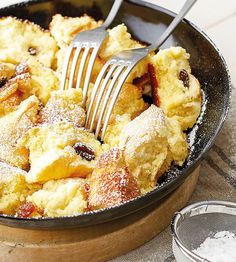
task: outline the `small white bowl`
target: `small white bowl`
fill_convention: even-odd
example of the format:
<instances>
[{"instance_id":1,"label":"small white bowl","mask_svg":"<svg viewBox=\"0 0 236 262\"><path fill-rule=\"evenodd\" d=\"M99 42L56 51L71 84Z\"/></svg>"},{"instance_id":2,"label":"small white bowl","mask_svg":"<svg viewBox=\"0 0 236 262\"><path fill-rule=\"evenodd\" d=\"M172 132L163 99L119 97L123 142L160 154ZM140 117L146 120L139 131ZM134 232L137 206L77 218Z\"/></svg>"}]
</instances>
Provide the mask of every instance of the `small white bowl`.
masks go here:
<instances>
[{"instance_id":1,"label":"small white bowl","mask_svg":"<svg viewBox=\"0 0 236 262\"><path fill-rule=\"evenodd\" d=\"M205 262L210 261L192 252L195 249L199 247L202 242L208 237L212 237L216 233L220 231L228 231L236 234L236 203L229 202L223 201L204 201L202 202L195 203L184 208L180 211L176 213L172 220L171 229L172 229L173 241L172 243L173 247L173 252L177 262Z\"/></svg>"}]
</instances>

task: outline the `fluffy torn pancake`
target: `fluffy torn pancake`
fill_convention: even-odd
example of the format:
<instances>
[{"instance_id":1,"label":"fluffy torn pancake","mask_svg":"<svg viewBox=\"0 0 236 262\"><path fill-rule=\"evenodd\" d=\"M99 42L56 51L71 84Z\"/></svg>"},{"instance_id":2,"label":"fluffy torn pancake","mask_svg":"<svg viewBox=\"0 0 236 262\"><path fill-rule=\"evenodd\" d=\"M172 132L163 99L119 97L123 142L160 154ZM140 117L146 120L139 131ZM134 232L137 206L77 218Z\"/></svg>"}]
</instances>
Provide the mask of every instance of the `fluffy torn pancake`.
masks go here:
<instances>
[{"instance_id":1,"label":"fluffy torn pancake","mask_svg":"<svg viewBox=\"0 0 236 262\"><path fill-rule=\"evenodd\" d=\"M87 206L86 193L84 188L85 180L80 178L69 178L67 179L53 180L46 182L41 190L37 191L31 195L27 199L28 203L33 203L37 209L42 210L43 216L47 217L51 217L70 216L77 215L82 213L86 210Z\"/></svg>"},{"instance_id":2,"label":"fluffy torn pancake","mask_svg":"<svg viewBox=\"0 0 236 262\"><path fill-rule=\"evenodd\" d=\"M91 209L98 209L105 208L123 203L132 199L140 195L140 191L137 183L135 179L132 175L127 166L124 160L123 154L122 150L116 148L112 148L112 149L104 153L99 157L97 165L92 174L89 180L89 205Z\"/></svg>"},{"instance_id":3,"label":"fluffy torn pancake","mask_svg":"<svg viewBox=\"0 0 236 262\"><path fill-rule=\"evenodd\" d=\"M58 49L56 42L50 34L50 33L44 30L37 25L33 23L28 21L24 21L11 17L2 17L0 20L0 31L2 36L0 40L0 60L5 62L20 63L27 60L29 58L33 59L34 61L38 61L42 64L47 67L51 67L55 62L55 55Z\"/></svg>"},{"instance_id":4,"label":"fluffy torn pancake","mask_svg":"<svg viewBox=\"0 0 236 262\"><path fill-rule=\"evenodd\" d=\"M101 25L103 21L96 21L91 17L87 15L86 15L79 17L64 17L59 14L57 14L53 16L53 17L49 27L52 35L55 39L56 40L59 47L61 48L69 45L74 37L79 33L86 30L90 30L95 28Z\"/></svg>"},{"instance_id":5,"label":"fluffy torn pancake","mask_svg":"<svg viewBox=\"0 0 236 262\"><path fill-rule=\"evenodd\" d=\"M0 163L0 213L8 214L12 214L16 213L17 209L25 202L27 196L32 194L35 191L40 189L40 185L34 184L31 185L26 183L25 178L26 172L21 169L13 167L5 163L1 162Z\"/></svg>"},{"instance_id":6,"label":"fluffy torn pancake","mask_svg":"<svg viewBox=\"0 0 236 262\"><path fill-rule=\"evenodd\" d=\"M85 123L85 110L81 107L82 103L82 90L80 89L69 89L67 90L63 90L52 92L50 99L40 113L41 120L40 121L44 123L44 122L49 123L54 123L63 121L70 122L77 126L83 127Z\"/></svg>"},{"instance_id":7,"label":"fluffy torn pancake","mask_svg":"<svg viewBox=\"0 0 236 262\"><path fill-rule=\"evenodd\" d=\"M26 179L30 184L36 182L43 183L52 179L59 179L69 177L85 177L92 172L95 166L97 157L101 152L101 145L94 137L94 135L83 129L75 126L71 123L62 122L58 122L53 124L44 124L37 127L33 128L21 139L20 144L29 149L31 167L27 176Z\"/></svg>"},{"instance_id":8,"label":"fluffy torn pancake","mask_svg":"<svg viewBox=\"0 0 236 262\"><path fill-rule=\"evenodd\" d=\"M28 156L28 151L25 147L18 144L19 139L31 128L34 126L37 121L37 116L39 108L39 101L37 97L31 96L26 100L22 102L17 110L8 114L0 119L0 159L8 163L13 166L18 167L23 169L27 169L29 161Z\"/></svg>"},{"instance_id":9,"label":"fluffy torn pancake","mask_svg":"<svg viewBox=\"0 0 236 262\"><path fill-rule=\"evenodd\" d=\"M28 58L25 63L28 65L31 78L30 82L31 86L29 89L25 90L24 89L25 97L27 97L31 95L35 95L40 99L43 104L47 104L46 103L50 97L52 92L59 89L59 79L56 74L54 70L43 65L37 61L35 61L31 58Z\"/></svg>"},{"instance_id":10,"label":"fluffy torn pancake","mask_svg":"<svg viewBox=\"0 0 236 262\"><path fill-rule=\"evenodd\" d=\"M151 62L152 62L155 68L158 84L157 91L160 103L160 106L163 110L167 117L175 118L180 124L182 130L193 127L200 113L201 109L201 88L199 83L197 79L191 74L191 70L189 62L190 55L186 51L186 50L180 47L171 47L171 48L159 51L156 55L151 58Z\"/></svg>"},{"instance_id":11,"label":"fluffy torn pancake","mask_svg":"<svg viewBox=\"0 0 236 262\"><path fill-rule=\"evenodd\" d=\"M155 186L157 179L157 175L162 166L168 158L169 151L168 136L168 131L165 117L161 109L153 105L145 111L132 121L125 126L121 135L121 139L120 146L124 148L124 154L125 160L131 172L137 180L141 189L142 193L149 191Z\"/></svg>"}]
</instances>

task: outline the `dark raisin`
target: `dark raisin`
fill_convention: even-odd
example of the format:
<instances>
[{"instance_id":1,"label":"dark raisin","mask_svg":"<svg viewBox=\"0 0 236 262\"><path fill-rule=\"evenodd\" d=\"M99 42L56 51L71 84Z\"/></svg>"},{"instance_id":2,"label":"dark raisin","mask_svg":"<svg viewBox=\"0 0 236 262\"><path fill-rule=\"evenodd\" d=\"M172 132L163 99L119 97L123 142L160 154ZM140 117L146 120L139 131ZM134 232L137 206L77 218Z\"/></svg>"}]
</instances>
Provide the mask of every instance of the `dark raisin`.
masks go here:
<instances>
[{"instance_id":1,"label":"dark raisin","mask_svg":"<svg viewBox=\"0 0 236 262\"><path fill-rule=\"evenodd\" d=\"M86 195L89 193L90 189L90 185L87 183L85 183L84 186L85 191Z\"/></svg>"},{"instance_id":2,"label":"dark raisin","mask_svg":"<svg viewBox=\"0 0 236 262\"><path fill-rule=\"evenodd\" d=\"M29 68L27 64L25 63L21 63L17 65L15 69L15 73L16 75L20 75L26 73L30 72L29 71Z\"/></svg>"},{"instance_id":3,"label":"dark raisin","mask_svg":"<svg viewBox=\"0 0 236 262\"><path fill-rule=\"evenodd\" d=\"M150 79L151 86L152 90L152 96L153 104L157 106L161 105L160 104L158 92L158 84L159 86L158 82L154 66L150 63L148 65L148 71Z\"/></svg>"},{"instance_id":4,"label":"dark raisin","mask_svg":"<svg viewBox=\"0 0 236 262\"><path fill-rule=\"evenodd\" d=\"M4 86L5 85L7 81L7 77L3 77L1 78L0 79L0 88Z\"/></svg>"},{"instance_id":5,"label":"dark raisin","mask_svg":"<svg viewBox=\"0 0 236 262\"><path fill-rule=\"evenodd\" d=\"M84 144L79 142L74 145L74 150L75 148L76 153L82 157L82 159L84 159L88 161L94 160L95 158L95 154L92 148Z\"/></svg>"},{"instance_id":6,"label":"dark raisin","mask_svg":"<svg viewBox=\"0 0 236 262\"><path fill-rule=\"evenodd\" d=\"M150 78L148 73L145 73L144 75L138 78L136 78L133 80L133 84L143 89L143 87L149 83L150 82Z\"/></svg>"},{"instance_id":7,"label":"dark raisin","mask_svg":"<svg viewBox=\"0 0 236 262\"><path fill-rule=\"evenodd\" d=\"M29 46L28 51L30 54L30 55L35 56L37 53L37 51L35 47L30 47Z\"/></svg>"},{"instance_id":8,"label":"dark raisin","mask_svg":"<svg viewBox=\"0 0 236 262\"><path fill-rule=\"evenodd\" d=\"M151 96L147 95L143 95L142 97L145 103L152 104L153 102L153 100Z\"/></svg>"},{"instance_id":9,"label":"dark raisin","mask_svg":"<svg viewBox=\"0 0 236 262\"><path fill-rule=\"evenodd\" d=\"M185 87L189 87L189 77L188 72L184 69L182 69L179 74L179 78L182 82L183 80L183 83Z\"/></svg>"},{"instance_id":10,"label":"dark raisin","mask_svg":"<svg viewBox=\"0 0 236 262\"><path fill-rule=\"evenodd\" d=\"M35 211L36 211L36 208L33 203L29 202L24 204L19 208L18 212L18 216L23 218L27 218L30 217L31 214Z\"/></svg>"},{"instance_id":11,"label":"dark raisin","mask_svg":"<svg viewBox=\"0 0 236 262\"><path fill-rule=\"evenodd\" d=\"M91 211L91 207L89 203L89 197L90 185L87 183L85 183L84 188L86 198L87 202L87 207L85 208L85 212L87 212Z\"/></svg>"}]
</instances>

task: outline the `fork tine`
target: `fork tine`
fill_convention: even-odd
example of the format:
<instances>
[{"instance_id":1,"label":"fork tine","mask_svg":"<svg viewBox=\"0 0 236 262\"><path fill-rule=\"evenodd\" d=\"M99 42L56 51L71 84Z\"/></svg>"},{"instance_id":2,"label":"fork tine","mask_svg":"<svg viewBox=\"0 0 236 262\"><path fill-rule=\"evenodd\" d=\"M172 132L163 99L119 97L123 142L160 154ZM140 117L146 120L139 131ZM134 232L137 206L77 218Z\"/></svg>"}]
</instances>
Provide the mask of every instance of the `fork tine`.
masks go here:
<instances>
[{"instance_id":1,"label":"fork tine","mask_svg":"<svg viewBox=\"0 0 236 262\"><path fill-rule=\"evenodd\" d=\"M86 116L86 120L85 127L87 127L89 123L90 113L91 115L92 107L93 103L96 97L97 92L101 82L106 72L108 67L109 67L110 63L107 62L102 68L102 69L99 74L97 78L93 88L92 91L91 98L89 104L89 105Z\"/></svg>"},{"instance_id":2,"label":"fork tine","mask_svg":"<svg viewBox=\"0 0 236 262\"><path fill-rule=\"evenodd\" d=\"M76 85L76 89L79 89L81 83L83 72L85 68L87 57L90 49L89 47L85 47L84 50L84 52L82 56L81 62L79 66L79 71L77 77Z\"/></svg>"},{"instance_id":3,"label":"fork tine","mask_svg":"<svg viewBox=\"0 0 236 262\"><path fill-rule=\"evenodd\" d=\"M89 130L92 131L93 129L94 124L99 108L100 104L102 100L103 95L105 91L105 88L108 82L117 66L116 64L113 64L107 73L107 74L103 82L99 91L98 97L97 97L95 105L93 112L92 118L90 122L91 123L88 123L89 119L90 113L92 109L95 98L101 82L100 80L98 84L96 81L96 88L94 85L94 89L93 92L95 90L94 94L92 94L87 115L88 117L86 121L87 124L90 124L89 126Z\"/></svg>"},{"instance_id":4,"label":"fork tine","mask_svg":"<svg viewBox=\"0 0 236 262\"><path fill-rule=\"evenodd\" d=\"M82 107L86 108L85 107L85 105L87 97L88 90L90 79L92 72L96 57L97 57L98 49L99 51L99 46L95 47L94 47L93 51L89 60L89 63L86 71L86 75L83 88L83 96Z\"/></svg>"},{"instance_id":5,"label":"fork tine","mask_svg":"<svg viewBox=\"0 0 236 262\"><path fill-rule=\"evenodd\" d=\"M65 89L67 75L67 71L69 66L70 59L72 52L72 51L74 47L73 45L70 45L67 51L65 59L63 63L63 67L61 81L60 89L63 90Z\"/></svg>"},{"instance_id":6,"label":"fork tine","mask_svg":"<svg viewBox=\"0 0 236 262\"><path fill-rule=\"evenodd\" d=\"M101 141L103 141L105 136L106 131L111 114L114 106L117 100L122 87L126 79L130 72L133 68L135 65L136 64L131 64L123 73L117 85L113 95L110 103L109 106L108 110L106 114L103 126L101 137Z\"/></svg>"},{"instance_id":7,"label":"fork tine","mask_svg":"<svg viewBox=\"0 0 236 262\"><path fill-rule=\"evenodd\" d=\"M70 73L68 88L69 89L73 87L73 83L74 77L76 71L77 63L79 58L80 52L81 54L81 49L82 49L81 45L80 45L76 47L76 49L73 59L71 66Z\"/></svg>"},{"instance_id":8,"label":"fork tine","mask_svg":"<svg viewBox=\"0 0 236 262\"><path fill-rule=\"evenodd\" d=\"M116 82L123 70L125 66L126 65L120 65L116 70L112 80L111 81L109 85L109 87L105 96L105 98L102 107L99 117L97 125L95 132L95 137L97 138L99 134L101 127L103 116L105 112L105 110L109 101L111 93L114 88Z\"/></svg>"}]
</instances>

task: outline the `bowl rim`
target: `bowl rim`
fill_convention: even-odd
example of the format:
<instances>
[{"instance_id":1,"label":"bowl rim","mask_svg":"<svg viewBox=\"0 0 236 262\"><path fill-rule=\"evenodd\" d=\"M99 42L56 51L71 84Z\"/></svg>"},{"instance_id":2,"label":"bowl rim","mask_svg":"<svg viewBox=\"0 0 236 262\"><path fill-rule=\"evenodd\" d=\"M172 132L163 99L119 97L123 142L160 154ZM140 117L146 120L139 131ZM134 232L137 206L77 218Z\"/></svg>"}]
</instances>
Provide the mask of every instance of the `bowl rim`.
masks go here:
<instances>
[{"instance_id":1,"label":"bowl rim","mask_svg":"<svg viewBox=\"0 0 236 262\"><path fill-rule=\"evenodd\" d=\"M236 215L236 203L228 201L214 200L210 200L206 201L202 201L191 204L181 209L180 211L176 212L171 222L171 228L172 238L175 242L178 247L187 257L193 261L208 262L212 262L202 257L188 249L184 244L179 236L177 229L178 223L180 223L187 217L191 217L196 216L201 214L205 214L214 213L210 210L208 210L209 205L210 206L218 206L224 208L233 208L235 212L235 217ZM191 211L194 211L199 208L205 208L206 213L203 209L198 212L192 214ZM222 212L216 212L219 213L224 213Z\"/></svg>"},{"instance_id":2,"label":"bowl rim","mask_svg":"<svg viewBox=\"0 0 236 262\"><path fill-rule=\"evenodd\" d=\"M105 209L101 209L96 211L84 213L72 216L36 218L21 218L14 216L4 215L0 214L0 222L2 224L6 224L6 222L1 221L7 219L10 221L17 221L22 222L19 226L36 228L37 225L30 226L26 224L32 221L45 223L48 221L68 221L83 218L87 220L95 214L99 215L102 213L106 215L106 218L101 221L97 221L78 223L72 227L84 227L103 223L129 215L142 209L156 202L155 197L158 191L160 196L158 200L162 199L172 192L182 183L183 183L188 176L200 163L200 162L212 146L219 133L222 128L229 111L232 89L231 80L228 67L222 54L215 44L205 32L187 19L183 19L182 23L185 23L200 34L203 38L207 40L217 53L222 63L226 73L228 82L228 95L225 107L219 119L217 127L201 152L190 165L186 166L184 170L181 170L181 175L166 183L163 186L154 188L154 189L146 194L119 205L113 206ZM148 2L144 0L125 0L125 2L144 7L163 13L171 17L175 17L176 13L169 10L156 4ZM28 4L41 3L48 0L24 0L19 3L6 6L0 9L0 11L5 9L23 6ZM117 211L115 217L110 217L108 213L113 211ZM118 215L124 208L127 212L127 207L130 207L129 211L124 214ZM49 228L56 228L59 226L49 226ZM145 199L149 198L150 201L145 203ZM42 224L38 224L39 228L43 225ZM137 208L137 203L140 206ZM44 225L47 229L48 226Z\"/></svg>"}]
</instances>

